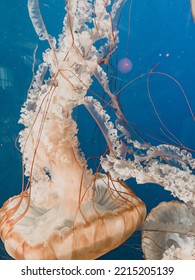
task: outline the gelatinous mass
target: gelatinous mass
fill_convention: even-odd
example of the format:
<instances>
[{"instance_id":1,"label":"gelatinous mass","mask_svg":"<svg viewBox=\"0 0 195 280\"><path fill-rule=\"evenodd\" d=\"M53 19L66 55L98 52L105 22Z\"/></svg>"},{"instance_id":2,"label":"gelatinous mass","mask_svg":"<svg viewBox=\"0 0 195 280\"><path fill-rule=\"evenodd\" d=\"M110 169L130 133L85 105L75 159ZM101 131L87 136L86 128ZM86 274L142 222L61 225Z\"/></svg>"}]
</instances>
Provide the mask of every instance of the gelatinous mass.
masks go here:
<instances>
[{"instance_id":1,"label":"gelatinous mass","mask_svg":"<svg viewBox=\"0 0 195 280\"><path fill-rule=\"evenodd\" d=\"M35 30L40 39L48 41L50 48L43 53L43 62L38 69L29 90L27 99L21 110L20 123L24 125L24 129L19 133L19 140L25 175L28 179L27 185L22 187L22 192L6 201L0 210L0 236L8 253L15 259L94 259L117 247L122 243L143 223L146 213L145 205L124 182L129 178L135 178L138 185L150 182L159 184L183 201L174 205L175 213L179 212L181 219L188 219L190 232L181 231L182 225L176 220L174 230L179 233L174 236L175 242L167 242L167 234L161 235L160 240L166 249L166 257L172 257L172 252L179 252L177 258L187 254L181 254L183 247L190 246L188 258L194 258L194 235L195 179L194 175L195 161L190 153L183 149L171 145L147 146L131 138L126 122L115 95L110 91L108 78L102 67L102 63L115 51L118 40L118 22L125 0L108 1L72 0L66 1L66 14L64 20L62 33L59 37L58 41L48 33L40 13L38 0L28 0L29 14ZM78 132L77 124L72 116L73 110L78 106L84 106L99 127L105 139L107 146L107 152L100 157L101 173L97 172L93 173L87 166L87 162L79 147ZM143 227L143 250L146 258L150 258L152 252L147 253L150 241L157 236L148 237L147 233L153 230L155 224L168 223L166 211L170 210L165 203L161 212L162 207L152 210L152 225L148 217ZM98 98L89 90L94 78L97 80L110 100L108 104L115 114L115 119L111 119ZM190 242L180 240L188 234L192 237ZM154 253L154 258L164 258L162 254ZM169 230L169 226L163 228Z\"/></svg>"}]
</instances>

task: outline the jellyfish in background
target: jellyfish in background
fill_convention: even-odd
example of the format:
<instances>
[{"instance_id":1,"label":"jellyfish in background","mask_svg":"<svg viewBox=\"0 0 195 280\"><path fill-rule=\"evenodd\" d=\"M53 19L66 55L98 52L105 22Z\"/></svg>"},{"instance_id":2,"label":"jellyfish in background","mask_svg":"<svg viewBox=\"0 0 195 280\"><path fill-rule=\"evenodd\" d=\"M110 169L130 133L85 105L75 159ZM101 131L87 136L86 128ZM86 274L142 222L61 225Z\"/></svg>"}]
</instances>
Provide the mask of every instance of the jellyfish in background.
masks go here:
<instances>
[{"instance_id":1,"label":"jellyfish in background","mask_svg":"<svg viewBox=\"0 0 195 280\"><path fill-rule=\"evenodd\" d=\"M151 212L144 223L143 227L142 242L142 246L145 258L153 260L162 259L195 259L195 225L194 216L190 209L183 203L176 201L171 201L169 202L162 202L155 208Z\"/></svg>"},{"instance_id":2,"label":"jellyfish in background","mask_svg":"<svg viewBox=\"0 0 195 280\"><path fill-rule=\"evenodd\" d=\"M157 146L145 145L132 138L116 96L110 91L108 79L106 74L101 66L102 62L115 51L118 40L117 25L125 0L102 1L72 0L66 1L66 12L62 34L57 42L55 38L48 34L40 13L38 0L28 0L29 13L35 30L41 40L47 40L50 47L43 54L43 62L39 67L31 85L26 102L21 110L20 123L24 124L24 130L20 132L19 141L25 174L28 178L27 186L22 185L22 192L6 201L0 210L0 236L8 253L15 259L94 259L117 247L122 243L143 223L146 213L145 205L124 182L129 178L135 178L138 184L144 184L149 182L159 184L183 201L185 209L180 212L184 214L184 220L188 218L194 225L195 189L195 178L194 174L195 162L191 154L184 149L165 144ZM101 172L94 173L87 167L87 163L83 154L80 150L77 136L78 128L71 112L78 106L84 106L99 127L107 143L107 152L100 157ZM109 99L106 104L115 112L115 119L111 119L99 99L90 89L94 77L102 86ZM157 225L164 222L164 218L160 219L156 213L152 221ZM147 220L143 227L144 231L152 230L151 224ZM175 250L176 245L172 243L166 247L166 252ZM185 242L179 241L180 247L188 245L191 250L192 242ZM143 236L143 252L149 246ZM164 210L162 216L168 216ZM180 230L178 223L174 227ZM183 235L178 235L181 240ZM194 231L193 225L190 231Z\"/></svg>"}]
</instances>

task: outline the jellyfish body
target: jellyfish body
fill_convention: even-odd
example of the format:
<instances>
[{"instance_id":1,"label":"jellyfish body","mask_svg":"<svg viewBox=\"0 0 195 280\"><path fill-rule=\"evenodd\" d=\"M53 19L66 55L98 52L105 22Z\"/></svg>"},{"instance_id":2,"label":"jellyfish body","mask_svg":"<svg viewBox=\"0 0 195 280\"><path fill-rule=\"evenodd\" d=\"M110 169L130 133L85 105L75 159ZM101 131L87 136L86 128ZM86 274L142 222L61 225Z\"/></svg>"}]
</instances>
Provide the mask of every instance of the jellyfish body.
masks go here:
<instances>
[{"instance_id":1,"label":"jellyfish body","mask_svg":"<svg viewBox=\"0 0 195 280\"><path fill-rule=\"evenodd\" d=\"M93 198L81 204L80 208L74 217L66 205L63 200L55 206L47 209L35 206L32 201L25 216L12 226L10 221L7 220L1 228L1 237L4 242L7 251L14 259L94 259L117 247L131 235L143 221L145 216L145 205L135 195L130 189L120 182L113 182L105 176L100 175L96 181L93 188ZM13 207L17 204L20 197L16 196L8 201L1 211L1 218ZM23 213L29 200L26 196L23 200L13 218L16 218ZM111 184L110 190L107 184Z\"/></svg>"},{"instance_id":2,"label":"jellyfish body","mask_svg":"<svg viewBox=\"0 0 195 280\"><path fill-rule=\"evenodd\" d=\"M145 204L123 183L119 180L113 180L109 175L94 173L88 169L84 155L80 152L77 134L78 130L77 125L72 116L73 109L81 105L85 106L99 126L106 140L110 154L116 158L121 155L123 149L113 125L109 120L109 117L95 98L85 96L92 82L92 75L96 78L110 97L119 115L120 109L113 95L109 90L107 77L99 63L108 51L112 50L116 47L117 33L112 22L119 17L118 12L122 6L123 0L115 1L110 12L107 12L107 6L111 3L102 1L67 1L63 32L59 38L58 47L56 47L56 40L48 34L40 13L38 0L28 0L29 14L36 32L40 39L49 41L50 49L43 53L43 62L39 67L31 85L26 102L21 110L20 122L25 126L24 130L20 132L19 141L25 173L28 178L27 187L23 186L21 194L7 200L0 210L0 235L8 253L15 259L94 259L117 247L123 242L138 228L145 218ZM92 13L95 13L94 26L86 25L86 22L92 22ZM94 45L98 39L103 45L97 50ZM49 79L45 78L45 74L49 74ZM101 40L106 37L107 42Z\"/></svg>"},{"instance_id":3,"label":"jellyfish body","mask_svg":"<svg viewBox=\"0 0 195 280\"><path fill-rule=\"evenodd\" d=\"M172 201L170 202L162 202L155 208L151 211L143 225L142 242L142 248L146 259L156 260L163 259L195 259L195 219L189 208L183 203L176 201Z\"/></svg>"}]
</instances>

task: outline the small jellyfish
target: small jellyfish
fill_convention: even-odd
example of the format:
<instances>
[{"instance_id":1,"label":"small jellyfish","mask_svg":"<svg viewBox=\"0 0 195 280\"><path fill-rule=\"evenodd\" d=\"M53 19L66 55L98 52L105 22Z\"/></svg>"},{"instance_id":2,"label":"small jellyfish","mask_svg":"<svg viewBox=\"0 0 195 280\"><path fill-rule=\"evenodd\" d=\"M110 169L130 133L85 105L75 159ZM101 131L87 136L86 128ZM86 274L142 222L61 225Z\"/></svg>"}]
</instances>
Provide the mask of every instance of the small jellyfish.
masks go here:
<instances>
[{"instance_id":1,"label":"small jellyfish","mask_svg":"<svg viewBox=\"0 0 195 280\"><path fill-rule=\"evenodd\" d=\"M131 71L133 67L133 64L131 60L127 58L122 58L124 59L119 60L118 65L118 70L122 73L127 73Z\"/></svg>"}]
</instances>

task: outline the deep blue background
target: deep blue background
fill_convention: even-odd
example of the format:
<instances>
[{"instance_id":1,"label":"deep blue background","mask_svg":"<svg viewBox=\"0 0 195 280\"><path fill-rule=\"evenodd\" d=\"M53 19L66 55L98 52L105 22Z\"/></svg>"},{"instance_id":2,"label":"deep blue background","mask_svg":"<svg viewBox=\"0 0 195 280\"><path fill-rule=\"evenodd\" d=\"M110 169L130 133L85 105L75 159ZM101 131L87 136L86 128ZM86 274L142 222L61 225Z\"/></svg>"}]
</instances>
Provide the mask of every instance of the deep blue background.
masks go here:
<instances>
[{"instance_id":1,"label":"deep blue background","mask_svg":"<svg viewBox=\"0 0 195 280\"><path fill-rule=\"evenodd\" d=\"M120 34L120 43L115 57L113 57L107 70L111 73L111 89L116 92L123 86L136 77L148 71L159 63L156 71L164 72L175 78L183 86L193 110L195 111L195 74L194 70L195 58L195 26L192 19L189 0L133 0L129 23L129 8L132 1L128 0L124 9L119 26ZM21 159L20 154L15 147L15 140L22 127L17 124L21 107L26 98L26 94L32 78L32 57L35 46L38 42L37 65L41 60L41 53L48 45L44 42L39 42L29 19L26 0L17 1L7 0L0 0L0 134L0 205L11 196L20 192L21 182ZM177 85L172 80L159 75L152 75L150 79L151 94L157 110L161 118L167 127L179 140L185 146L195 149L195 134L194 123L181 91ZM157 145L161 140L170 143L174 143L164 135L161 130L162 126L156 116L148 96L146 77L138 80L120 93L120 104L127 119L145 140ZM105 145L97 128L92 120L84 109L80 108L74 112L79 124L79 137L82 148L87 157L93 155L99 155L104 151ZM41 10L49 33L55 36L61 32L62 22L64 15L64 0L43 0ZM161 201L173 199L169 193L164 191L161 187L150 184L137 186L133 179L128 183L146 203L148 211ZM137 231L131 239L117 249L102 257L102 259L142 259L140 243L140 231ZM117 61L126 56L133 61L133 68L130 73L122 75L117 70ZM8 73L11 85L3 89L3 71ZM8 259L2 244L0 244L0 259ZM103 95L102 89L95 83L92 88L99 94ZM89 129L86 131L86 120ZM93 163L89 163L93 168Z\"/></svg>"}]
</instances>

